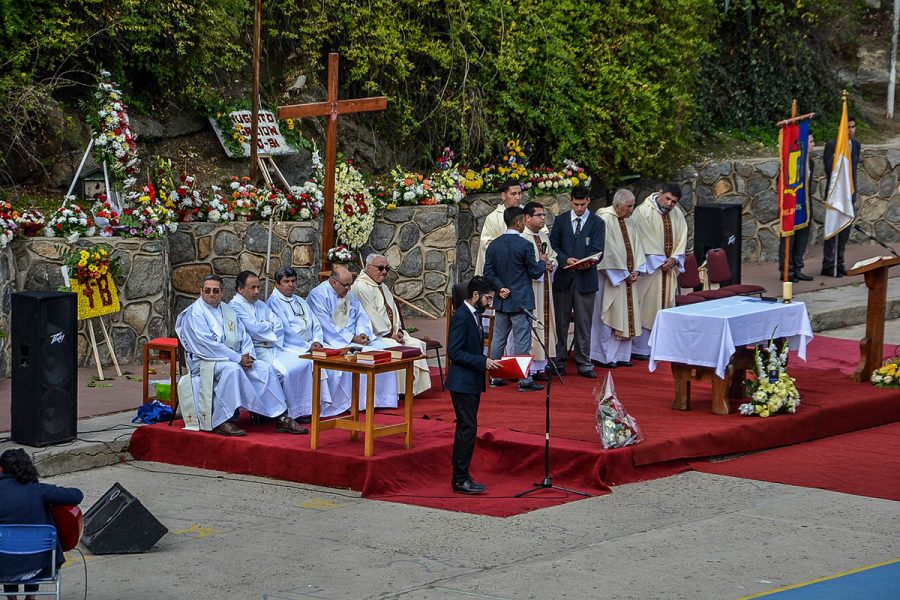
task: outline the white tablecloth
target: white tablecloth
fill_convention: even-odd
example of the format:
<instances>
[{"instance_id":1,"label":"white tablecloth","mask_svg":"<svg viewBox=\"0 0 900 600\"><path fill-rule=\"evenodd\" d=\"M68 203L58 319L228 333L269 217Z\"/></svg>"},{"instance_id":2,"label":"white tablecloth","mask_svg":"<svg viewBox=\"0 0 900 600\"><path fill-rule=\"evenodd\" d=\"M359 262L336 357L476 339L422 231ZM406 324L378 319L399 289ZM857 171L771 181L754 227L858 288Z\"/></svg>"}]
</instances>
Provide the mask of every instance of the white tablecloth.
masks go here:
<instances>
[{"instance_id":1,"label":"white tablecloth","mask_svg":"<svg viewBox=\"0 0 900 600\"><path fill-rule=\"evenodd\" d=\"M736 347L768 341L772 336L788 338L790 347L805 361L806 347L813 335L805 304L799 301L788 304L766 302L753 297L736 296L727 298L667 309L658 312L650 336L651 351L649 369L653 372L660 361L677 362L700 366L715 367L717 376L724 377L726 367Z\"/></svg>"}]
</instances>

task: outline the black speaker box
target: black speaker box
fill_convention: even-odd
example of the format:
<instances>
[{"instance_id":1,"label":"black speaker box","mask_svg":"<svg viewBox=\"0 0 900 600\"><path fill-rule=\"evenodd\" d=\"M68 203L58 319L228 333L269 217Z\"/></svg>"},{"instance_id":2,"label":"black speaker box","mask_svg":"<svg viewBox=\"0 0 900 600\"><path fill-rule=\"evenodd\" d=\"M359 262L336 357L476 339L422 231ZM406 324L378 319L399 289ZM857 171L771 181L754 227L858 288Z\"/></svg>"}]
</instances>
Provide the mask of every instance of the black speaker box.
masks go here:
<instances>
[{"instance_id":1,"label":"black speaker box","mask_svg":"<svg viewBox=\"0 0 900 600\"><path fill-rule=\"evenodd\" d=\"M157 520L141 502L117 482L84 514L84 531L81 542L96 555L134 553L146 552L167 533L168 529Z\"/></svg>"},{"instance_id":2,"label":"black speaker box","mask_svg":"<svg viewBox=\"0 0 900 600\"><path fill-rule=\"evenodd\" d=\"M48 292L23 292L12 294L11 311L12 372L11 407L11 437L16 443L39 447L73 441L77 434L77 297L74 293Z\"/></svg>"},{"instance_id":3,"label":"black speaker box","mask_svg":"<svg viewBox=\"0 0 900 600\"><path fill-rule=\"evenodd\" d=\"M706 254L710 249L723 248L727 256L733 284L741 283L742 204L700 204L695 206L694 217L694 253L699 265L706 261Z\"/></svg>"}]
</instances>

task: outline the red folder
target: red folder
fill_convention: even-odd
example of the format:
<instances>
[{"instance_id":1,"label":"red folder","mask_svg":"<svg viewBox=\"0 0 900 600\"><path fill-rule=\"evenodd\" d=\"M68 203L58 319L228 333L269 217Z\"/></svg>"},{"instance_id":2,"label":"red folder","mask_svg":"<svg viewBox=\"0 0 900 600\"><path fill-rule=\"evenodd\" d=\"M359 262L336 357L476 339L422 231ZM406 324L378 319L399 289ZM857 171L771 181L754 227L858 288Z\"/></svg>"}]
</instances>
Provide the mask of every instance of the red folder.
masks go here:
<instances>
[{"instance_id":1,"label":"red folder","mask_svg":"<svg viewBox=\"0 0 900 600\"><path fill-rule=\"evenodd\" d=\"M489 372L492 378L507 379L524 379L528 377L530 367L534 360L533 355L514 355L512 356L505 356L495 361L501 364L499 368Z\"/></svg>"}]
</instances>

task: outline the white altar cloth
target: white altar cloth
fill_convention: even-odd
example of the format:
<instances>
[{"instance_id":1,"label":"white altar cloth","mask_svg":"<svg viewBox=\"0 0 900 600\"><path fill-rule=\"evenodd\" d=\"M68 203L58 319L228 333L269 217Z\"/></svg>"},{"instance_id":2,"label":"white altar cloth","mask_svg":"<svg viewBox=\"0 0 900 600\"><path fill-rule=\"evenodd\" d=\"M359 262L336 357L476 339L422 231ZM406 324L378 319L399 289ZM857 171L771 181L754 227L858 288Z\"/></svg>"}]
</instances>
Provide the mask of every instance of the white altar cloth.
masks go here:
<instances>
[{"instance_id":1,"label":"white altar cloth","mask_svg":"<svg viewBox=\"0 0 900 600\"><path fill-rule=\"evenodd\" d=\"M659 361L676 362L699 366L714 367L718 376L724 378L725 370L736 347L768 341L772 337L787 338L791 349L797 351L800 358L806 361L806 345L814 338L805 304L801 302L784 303L763 301L755 297L736 296L662 310L657 313L649 341L651 348L649 370L654 371Z\"/></svg>"}]
</instances>

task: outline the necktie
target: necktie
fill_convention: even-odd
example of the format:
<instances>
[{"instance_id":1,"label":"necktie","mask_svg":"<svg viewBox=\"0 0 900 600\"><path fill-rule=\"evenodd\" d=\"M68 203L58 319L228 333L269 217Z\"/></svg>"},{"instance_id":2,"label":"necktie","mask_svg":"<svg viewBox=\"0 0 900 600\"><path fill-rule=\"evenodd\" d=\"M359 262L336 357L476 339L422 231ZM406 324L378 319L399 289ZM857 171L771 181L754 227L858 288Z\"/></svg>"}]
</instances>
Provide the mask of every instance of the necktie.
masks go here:
<instances>
[{"instance_id":1,"label":"necktie","mask_svg":"<svg viewBox=\"0 0 900 600\"><path fill-rule=\"evenodd\" d=\"M382 296L384 303L385 309L387 313L389 319L393 328L394 318L394 314L388 302L384 291L383 286L379 285L378 288Z\"/></svg>"},{"instance_id":2,"label":"necktie","mask_svg":"<svg viewBox=\"0 0 900 600\"><path fill-rule=\"evenodd\" d=\"M577 237L581 232L582 226L581 217L576 217L576 226L574 235Z\"/></svg>"}]
</instances>

